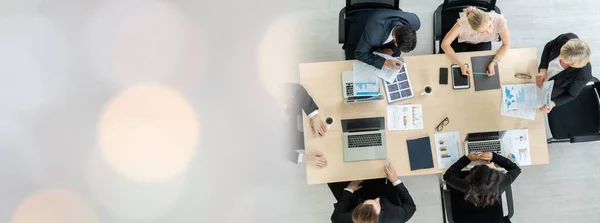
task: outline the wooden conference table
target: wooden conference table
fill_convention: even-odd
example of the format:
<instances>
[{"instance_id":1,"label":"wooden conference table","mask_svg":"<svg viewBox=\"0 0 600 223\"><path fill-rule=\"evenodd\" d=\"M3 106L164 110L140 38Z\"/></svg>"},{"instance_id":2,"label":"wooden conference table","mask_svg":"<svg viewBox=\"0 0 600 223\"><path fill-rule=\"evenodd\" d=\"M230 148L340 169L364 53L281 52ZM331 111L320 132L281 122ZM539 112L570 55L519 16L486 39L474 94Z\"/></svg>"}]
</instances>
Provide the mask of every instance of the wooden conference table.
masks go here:
<instances>
[{"instance_id":1,"label":"wooden conference table","mask_svg":"<svg viewBox=\"0 0 600 223\"><path fill-rule=\"evenodd\" d=\"M454 90L450 73L448 85L439 85L439 67L446 67L450 70L451 62L444 54L404 57L415 96L416 97L394 103L391 105L423 104L423 130L387 131L386 125L387 155L399 176L404 176L443 173L446 169L439 169L436 160L437 153L433 140L431 142L432 156L434 168L410 171L406 140L428 136L432 139L437 132L434 128L447 116L451 122L444 127L442 132L459 131L462 141L468 133L495 130L528 129L532 165L549 163L545 126L544 113L538 110L534 121L504 116L500 116L501 90L474 91L472 76L471 79L471 88L466 90ZM334 118L334 122L324 138L313 136L311 131L304 131L305 148L307 152L322 151L329 163L325 169L317 169L309 165L306 166L308 184L315 184L344 181L379 178L385 177L383 170L386 160L347 162L343 161L343 153L341 119L372 117L386 117L387 100L349 104L343 102L341 76L342 71L351 71L353 61L338 61L300 64L300 82L313 98L319 107L319 112L323 117L330 116ZM498 66L501 85L511 84L534 83L537 72L537 59L535 47L523 49L510 49ZM493 55L496 51L483 51L457 54L463 62L471 63L471 56ZM527 80L513 77L516 72L531 74L534 78ZM431 85L433 89L431 95L420 96L425 85ZM310 129L308 117L304 115L304 129ZM464 154L464 141L461 147Z\"/></svg>"}]
</instances>

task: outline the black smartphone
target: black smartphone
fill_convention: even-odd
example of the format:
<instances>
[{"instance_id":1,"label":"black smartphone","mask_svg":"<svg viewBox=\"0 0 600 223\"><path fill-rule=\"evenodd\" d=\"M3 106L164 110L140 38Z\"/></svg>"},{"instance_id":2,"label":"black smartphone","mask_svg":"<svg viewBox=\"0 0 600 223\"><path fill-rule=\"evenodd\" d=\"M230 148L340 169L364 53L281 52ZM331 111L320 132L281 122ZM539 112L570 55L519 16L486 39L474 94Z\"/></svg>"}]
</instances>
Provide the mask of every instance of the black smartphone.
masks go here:
<instances>
[{"instance_id":1,"label":"black smartphone","mask_svg":"<svg viewBox=\"0 0 600 223\"><path fill-rule=\"evenodd\" d=\"M448 68L440 68L439 75L439 84L442 85L447 85L448 83Z\"/></svg>"}]
</instances>

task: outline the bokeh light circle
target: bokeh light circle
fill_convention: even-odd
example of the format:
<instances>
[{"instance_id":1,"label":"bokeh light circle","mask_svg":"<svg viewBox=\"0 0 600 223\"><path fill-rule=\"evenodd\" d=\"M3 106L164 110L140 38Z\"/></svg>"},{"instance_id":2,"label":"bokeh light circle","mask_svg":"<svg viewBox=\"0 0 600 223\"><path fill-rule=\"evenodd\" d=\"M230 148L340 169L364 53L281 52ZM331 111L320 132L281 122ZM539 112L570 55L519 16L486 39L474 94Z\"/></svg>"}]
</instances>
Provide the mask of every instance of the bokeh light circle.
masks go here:
<instances>
[{"instance_id":1,"label":"bokeh light circle","mask_svg":"<svg viewBox=\"0 0 600 223\"><path fill-rule=\"evenodd\" d=\"M302 27L301 20L302 14L297 13L287 15L277 20L268 27L259 44L257 55L257 61L261 83L264 85L269 94L282 104L285 97L286 91L284 83L297 83L299 79L298 74L300 59L304 52L299 43L302 41L302 35L300 27Z\"/></svg>"},{"instance_id":2,"label":"bokeh light circle","mask_svg":"<svg viewBox=\"0 0 600 223\"><path fill-rule=\"evenodd\" d=\"M97 215L88 203L80 196L68 190L62 189L48 189L35 192L29 195L16 209L12 216L12 223L97 223L98 221Z\"/></svg>"},{"instance_id":3,"label":"bokeh light circle","mask_svg":"<svg viewBox=\"0 0 600 223\"><path fill-rule=\"evenodd\" d=\"M154 182L165 181L185 170L195 154L200 136L199 125L194 109L178 91L159 85L139 85L127 89L117 95L107 103L100 117L98 125L98 142L104 159L119 173L131 179L144 182Z\"/></svg>"}]
</instances>

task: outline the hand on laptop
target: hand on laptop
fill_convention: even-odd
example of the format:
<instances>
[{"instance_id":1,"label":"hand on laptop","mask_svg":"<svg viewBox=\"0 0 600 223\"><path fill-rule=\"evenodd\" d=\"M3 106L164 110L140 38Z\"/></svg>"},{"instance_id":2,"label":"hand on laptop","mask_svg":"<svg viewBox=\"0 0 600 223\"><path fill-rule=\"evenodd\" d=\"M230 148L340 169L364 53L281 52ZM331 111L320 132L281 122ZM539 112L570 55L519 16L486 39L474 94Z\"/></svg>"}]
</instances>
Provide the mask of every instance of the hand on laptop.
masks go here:
<instances>
[{"instance_id":1,"label":"hand on laptop","mask_svg":"<svg viewBox=\"0 0 600 223\"><path fill-rule=\"evenodd\" d=\"M478 155L479 160L486 161L491 161L491 160L493 156L492 152L483 152Z\"/></svg>"},{"instance_id":2,"label":"hand on laptop","mask_svg":"<svg viewBox=\"0 0 600 223\"><path fill-rule=\"evenodd\" d=\"M310 118L310 125L312 129L313 134L316 135L323 137L326 133L327 132L327 128L325 123L321 115L320 114L316 114L316 115Z\"/></svg>"},{"instance_id":3,"label":"hand on laptop","mask_svg":"<svg viewBox=\"0 0 600 223\"><path fill-rule=\"evenodd\" d=\"M385 165L384 166L384 171L390 182L396 182L398 179L398 174L397 174L395 169L391 163L391 162L387 161L389 162Z\"/></svg>"},{"instance_id":4,"label":"hand on laptop","mask_svg":"<svg viewBox=\"0 0 600 223\"><path fill-rule=\"evenodd\" d=\"M318 152L311 153L304 156L304 162L315 167L319 169L327 167L327 161L322 152L316 151Z\"/></svg>"},{"instance_id":5,"label":"hand on laptop","mask_svg":"<svg viewBox=\"0 0 600 223\"><path fill-rule=\"evenodd\" d=\"M477 154L478 153L472 152L471 152L466 155L469 160L472 161L477 161L479 158Z\"/></svg>"}]
</instances>

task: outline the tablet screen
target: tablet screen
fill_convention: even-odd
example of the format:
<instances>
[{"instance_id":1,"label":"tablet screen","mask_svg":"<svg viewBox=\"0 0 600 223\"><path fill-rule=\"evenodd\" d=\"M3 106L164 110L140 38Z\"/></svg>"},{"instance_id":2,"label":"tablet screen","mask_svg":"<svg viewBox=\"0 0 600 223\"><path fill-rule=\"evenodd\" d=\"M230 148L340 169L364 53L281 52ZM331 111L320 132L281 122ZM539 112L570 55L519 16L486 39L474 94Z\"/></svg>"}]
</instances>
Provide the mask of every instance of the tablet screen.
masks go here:
<instances>
[{"instance_id":1,"label":"tablet screen","mask_svg":"<svg viewBox=\"0 0 600 223\"><path fill-rule=\"evenodd\" d=\"M460 67L454 67L452 68L453 80L454 86L468 86L469 84L469 77L467 76L462 75L461 72Z\"/></svg>"}]
</instances>

